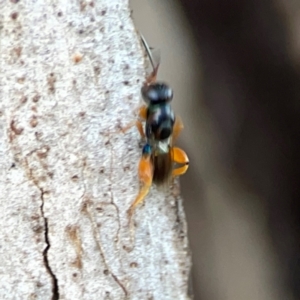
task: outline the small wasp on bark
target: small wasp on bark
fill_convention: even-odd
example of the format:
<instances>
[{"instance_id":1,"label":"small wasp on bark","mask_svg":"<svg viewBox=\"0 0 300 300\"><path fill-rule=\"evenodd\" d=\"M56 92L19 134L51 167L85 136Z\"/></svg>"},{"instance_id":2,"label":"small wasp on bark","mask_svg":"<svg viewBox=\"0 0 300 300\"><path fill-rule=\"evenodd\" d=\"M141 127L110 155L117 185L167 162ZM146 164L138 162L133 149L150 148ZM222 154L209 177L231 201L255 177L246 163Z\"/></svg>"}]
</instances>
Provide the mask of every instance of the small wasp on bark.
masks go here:
<instances>
[{"instance_id":1,"label":"small wasp on bark","mask_svg":"<svg viewBox=\"0 0 300 300\"><path fill-rule=\"evenodd\" d=\"M163 82L156 81L159 63L155 66L150 49L144 38L141 35L141 39L146 51L153 69L151 73L147 78L141 89L142 97L145 103L139 110L139 116L140 120L136 121L136 125L141 135L146 141L142 151L142 156L139 163L138 170L139 178L141 183L141 187L135 200L128 210L129 216L131 218L136 207L142 202L149 192L152 183L162 186L169 184L172 178L184 174L188 168L189 160L186 154L182 149L173 146L176 139L183 128L183 124L180 118L175 116L170 104L173 97L173 92L170 86ZM141 122L145 122L145 128ZM176 167L177 163L182 166Z\"/></svg>"}]
</instances>

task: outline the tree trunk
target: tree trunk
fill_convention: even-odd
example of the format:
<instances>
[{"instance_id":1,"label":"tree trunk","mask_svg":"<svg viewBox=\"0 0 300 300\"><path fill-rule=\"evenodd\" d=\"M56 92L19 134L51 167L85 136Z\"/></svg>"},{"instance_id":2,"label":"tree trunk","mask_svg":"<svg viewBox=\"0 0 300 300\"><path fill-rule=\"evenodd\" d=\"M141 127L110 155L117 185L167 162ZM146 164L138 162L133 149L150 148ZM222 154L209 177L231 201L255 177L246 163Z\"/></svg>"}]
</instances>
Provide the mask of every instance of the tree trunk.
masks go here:
<instances>
[{"instance_id":1,"label":"tree trunk","mask_svg":"<svg viewBox=\"0 0 300 300\"><path fill-rule=\"evenodd\" d=\"M137 209L134 216L135 225L134 238L132 241L126 212L138 192L137 164L141 151L139 145L140 139L137 131L134 127L124 134L118 130L135 119L134 110L139 104L140 88L145 76L142 48L132 22L127 1L117 0L104 0L95 2L75 1L38 1L0 0L0 60L1 64L0 83L1 106L0 111L0 190L0 299L189 299L188 286L190 263L185 219L178 184L174 184L167 193L152 189L143 206Z\"/></svg>"}]
</instances>

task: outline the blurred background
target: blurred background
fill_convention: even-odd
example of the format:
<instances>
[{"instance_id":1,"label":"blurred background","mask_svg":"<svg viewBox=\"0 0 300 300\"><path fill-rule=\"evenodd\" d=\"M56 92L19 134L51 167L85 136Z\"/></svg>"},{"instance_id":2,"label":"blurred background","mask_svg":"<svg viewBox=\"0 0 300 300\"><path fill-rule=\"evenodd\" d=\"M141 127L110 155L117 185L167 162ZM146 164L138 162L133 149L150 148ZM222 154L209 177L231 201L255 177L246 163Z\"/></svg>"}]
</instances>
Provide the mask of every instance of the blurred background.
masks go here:
<instances>
[{"instance_id":1,"label":"blurred background","mask_svg":"<svg viewBox=\"0 0 300 300\"><path fill-rule=\"evenodd\" d=\"M284 0L180 0L130 0L134 21L138 30L142 32L150 45L161 50L161 66L158 79L167 81L174 89L174 110L182 117L185 127L178 144L189 154L191 164L187 174L181 178L182 193L187 217L190 243L193 259L192 280L194 300L279 300L300 299L300 211L299 207L300 151L300 83L299 79L300 39L300 1Z\"/></svg>"}]
</instances>

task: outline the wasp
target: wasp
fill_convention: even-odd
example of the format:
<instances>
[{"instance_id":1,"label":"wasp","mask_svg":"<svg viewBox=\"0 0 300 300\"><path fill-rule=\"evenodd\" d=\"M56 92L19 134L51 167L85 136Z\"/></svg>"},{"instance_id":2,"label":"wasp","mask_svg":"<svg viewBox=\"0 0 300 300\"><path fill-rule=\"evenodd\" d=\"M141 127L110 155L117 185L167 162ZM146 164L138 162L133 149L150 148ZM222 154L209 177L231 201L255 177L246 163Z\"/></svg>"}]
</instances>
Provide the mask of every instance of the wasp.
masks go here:
<instances>
[{"instance_id":1,"label":"wasp","mask_svg":"<svg viewBox=\"0 0 300 300\"><path fill-rule=\"evenodd\" d=\"M141 94L145 104L141 106L138 112L139 120L136 121L136 125L141 135L146 141L142 151L142 155L138 167L138 173L141 186L138 194L128 211L130 218L134 212L135 208L142 202L147 195L153 183L159 186L167 186L174 177L184 174L188 170L189 160L187 154L181 149L174 146L174 142L183 128L183 124L180 118L174 114L171 104L173 97L173 90L168 84L156 80L159 66L159 63L155 66L150 49L142 35L141 37L142 44L145 48L153 70L144 83L141 89Z\"/></svg>"}]
</instances>

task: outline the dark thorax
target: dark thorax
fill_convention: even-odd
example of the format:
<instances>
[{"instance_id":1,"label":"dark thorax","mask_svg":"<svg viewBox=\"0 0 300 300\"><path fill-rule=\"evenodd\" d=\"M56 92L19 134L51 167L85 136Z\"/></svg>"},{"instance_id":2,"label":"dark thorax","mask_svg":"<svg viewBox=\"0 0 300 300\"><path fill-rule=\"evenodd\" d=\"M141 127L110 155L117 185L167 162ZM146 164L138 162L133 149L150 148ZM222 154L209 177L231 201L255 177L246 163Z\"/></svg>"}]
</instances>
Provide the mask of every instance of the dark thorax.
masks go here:
<instances>
[{"instance_id":1,"label":"dark thorax","mask_svg":"<svg viewBox=\"0 0 300 300\"><path fill-rule=\"evenodd\" d=\"M145 130L147 139L151 142L157 142L161 141L162 142L167 140L171 137L173 130L175 119L174 113L169 103L163 103L161 104L149 105L147 111L146 127Z\"/></svg>"}]
</instances>

